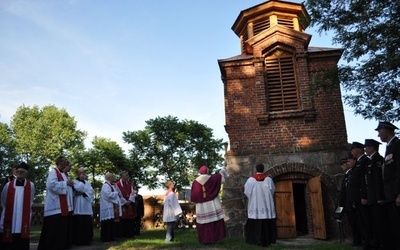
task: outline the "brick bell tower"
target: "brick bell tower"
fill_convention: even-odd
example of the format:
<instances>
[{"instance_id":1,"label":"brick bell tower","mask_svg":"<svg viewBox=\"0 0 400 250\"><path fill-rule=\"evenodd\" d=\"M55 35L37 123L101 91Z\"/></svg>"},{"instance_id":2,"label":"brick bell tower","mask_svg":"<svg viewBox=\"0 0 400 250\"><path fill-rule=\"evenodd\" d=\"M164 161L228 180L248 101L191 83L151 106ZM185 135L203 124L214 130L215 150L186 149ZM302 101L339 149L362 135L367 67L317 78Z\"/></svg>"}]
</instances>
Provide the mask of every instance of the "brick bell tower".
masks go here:
<instances>
[{"instance_id":1,"label":"brick bell tower","mask_svg":"<svg viewBox=\"0 0 400 250\"><path fill-rule=\"evenodd\" d=\"M241 236L247 219L247 201L243 192L244 182L255 173L254 165L260 162L265 165L267 174L272 177L276 185L275 202L277 217L278 238L295 238L302 235L312 235L316 238L325 239L335 237L336 225L332 215L337 203L339 184L337 173L341 172L339 161L347 152L347 136L340 87L337 75L337 65L342 53L342 49L314 47L308 46L312 36L304 32L310 22L310 18L303 4L272 0L241 11L231 28L240 39L241 54L225 59L218 60L224 88L226 131L229 137L229 150L225 156L228 170L231 176L224 185L223 198L226 225L230 236Z\"/></svg>"}]
</instances>

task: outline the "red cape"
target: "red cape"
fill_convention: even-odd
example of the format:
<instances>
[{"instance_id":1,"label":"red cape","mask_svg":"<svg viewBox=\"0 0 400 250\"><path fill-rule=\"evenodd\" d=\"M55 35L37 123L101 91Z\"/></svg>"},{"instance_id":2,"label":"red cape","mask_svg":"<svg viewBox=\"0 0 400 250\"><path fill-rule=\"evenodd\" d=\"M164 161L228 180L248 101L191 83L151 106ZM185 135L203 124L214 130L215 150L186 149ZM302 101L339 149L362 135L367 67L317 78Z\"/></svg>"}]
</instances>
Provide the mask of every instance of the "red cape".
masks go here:
<instances>
[{"instance_id":1,"label":"red cape","mask_svg":"<svg viewBox=\"0 0 400 250\"><path fill-rule=\"evenodd\" d=\"M204 185L206 196L204 199L203 195L203 191L202 186L198 181L194 180L192 184L191 193L191 201L195 203L201 203L213 200L219 193L221 188L222 180L222 175L219 173L212 175L211 176Z\"/></svg>"}]
</instances>

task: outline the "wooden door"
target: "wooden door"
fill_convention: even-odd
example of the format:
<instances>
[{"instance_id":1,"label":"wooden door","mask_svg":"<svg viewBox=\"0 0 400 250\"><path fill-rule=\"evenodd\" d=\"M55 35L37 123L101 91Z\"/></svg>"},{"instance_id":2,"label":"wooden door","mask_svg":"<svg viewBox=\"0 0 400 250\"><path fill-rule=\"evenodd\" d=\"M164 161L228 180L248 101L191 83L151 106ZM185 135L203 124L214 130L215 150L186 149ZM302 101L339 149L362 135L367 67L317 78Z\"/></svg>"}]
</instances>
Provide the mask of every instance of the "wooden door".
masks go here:
<instances>
[{"instance_id":1,"label":"wooden door","mask_svg":"<svg viewBox=\"0 0 400 250\"><path fill-rule=\"evenodd\" d=\"M297 237L294 205L293 192L293 186L292 181L288 180L286 181L280 181L275 184L275 201L276 213L277 235L278 238L293 238Z\"/></svg>"},{"instance_id":2,"label":"wooden door","mask_svg":"<svg viewBox=\"0 0 400 250\"><path fill-rule=\"evenodd\" d=\"M322 239L326 239L327 237L326 232L326 228L324 214L322 194L321 184L321 180L320 176L313 178L309 180L308 185L310 201L312 221L313 228L314 238Z\"/></svg>"}]
</instances>

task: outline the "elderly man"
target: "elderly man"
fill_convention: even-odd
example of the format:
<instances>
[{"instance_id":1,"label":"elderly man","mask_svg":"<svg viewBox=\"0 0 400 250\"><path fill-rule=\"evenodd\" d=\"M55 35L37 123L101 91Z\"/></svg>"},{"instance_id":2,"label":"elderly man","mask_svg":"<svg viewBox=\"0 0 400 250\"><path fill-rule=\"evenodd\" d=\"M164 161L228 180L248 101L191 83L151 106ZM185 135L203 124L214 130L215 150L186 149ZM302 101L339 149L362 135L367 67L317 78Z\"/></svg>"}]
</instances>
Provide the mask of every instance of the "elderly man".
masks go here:
<instances>
[{"instance_id":1,"label":"elderly man","mask_svg":"<svg viewBox=\"0 0 400 250\"><path fill-rule=\"evenodd\" d=\"M378 131L378 136L380 137L381 141L386 143L386 150L382 169L383 177L383 185L385 200L385 211L388 217L388 221L386 221L385 233L386 239L386 249L400 249L400 142L399 138L395 136L394 130L398 129L396 126L389 122L379 122L378 127L374 130Z\"/></svg>"},{"instance_id":2,"label":"elderly man","mask_svg":"<svg viewBox=\"0 0 400 250\"><path fill-rule=\"evenodd\" d=\"M35 191L34 184L27 179L28 169L29 167L24 161L16 166L16 179L12 180L5 185L1 195L1 203L3 208L0 220L0 228L2 243L0 243L0 249L5 250L22 250L29 249L30 222L31 220L31 209L33 202Z\"/></svg>"},{"instance_id":3,"label":"elderly man","mask_svg":"<svg viewBox=\"0 0 400 250\"><path fill-rule=\"evenodd\" d=\"M105 242L110 241L115 241L115 221L118 221L122 213L120 205L120 201L119 194L112 182L114 177L114 175L108 172L105 176L105 182L101 188L100 201L100 212L101 230L100 237L101 241Z\"/></svg>"},{"instance_id":4,"label":"elderly man","mask_svg":"<svg viewBox=\"0 0 400 250\"><path fill-rule=\"evenodd\" d=\"M191 201L196 203L196 225L198 233L198 238L200 243L205 244L214 243L223 239L226 237L226 232L224 220L224 214L219 197L219 193L222 184L228 176L227 172L223 169L218 173L211 175L209 174L209 170L207 166L202 166L199 170L200 175L193 181L191 189Z\"/></svg>"},{"instance_id":5,"label":"elderly man","mask_svg":"<svg viewBox=\"0 0 400 250\"><path fill-rule=\"evenodd\" d=\"M92 240L93 236L93 227L92 218L93 212L92 203L94 199L94 191L90 183L87 179L84 168L80 167L76 171L77 178L74 181L74 186L80 186L77 184L81 184L84 187L80 190L75 189L74 194L74 212L73 219L74 237L73 237L75 245L89 245Z\"/></svg>"},{"instance_id":6,"label":"elderly man","mask_svg":"<svg viewBox=\"0 0 400 250\"><path fill-rule=\"evenodd\" d=\"M130 238L134 238L134 219L137 215L135 205L135 198L133 190L133 186L129 179L129 173L126 171L121 171L120 175L120 179L115 184L119 193L120 199L121 197L122 214L118 229L120 236L125 238L129 237Z\"/></svg>"}]
</instances>

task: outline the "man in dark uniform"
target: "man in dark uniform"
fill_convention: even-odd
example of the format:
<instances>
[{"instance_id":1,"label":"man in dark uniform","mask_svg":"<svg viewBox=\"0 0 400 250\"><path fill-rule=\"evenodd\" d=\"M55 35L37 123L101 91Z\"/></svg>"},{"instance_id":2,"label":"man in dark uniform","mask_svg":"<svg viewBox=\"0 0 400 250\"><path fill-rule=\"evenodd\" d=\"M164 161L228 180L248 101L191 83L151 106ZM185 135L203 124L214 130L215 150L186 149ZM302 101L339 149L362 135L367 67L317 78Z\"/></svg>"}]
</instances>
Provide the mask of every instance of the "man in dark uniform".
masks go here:
<instances>
[{"instance_id":1,"label":"man in dark uniform","mask_svg":"<svg viewBox=\"0 0 400 250\"><path fill-rule=\"evenodd\" d=\"M387 249L400 249L400 141L395 135L394 130L398 128L389 122L379 122L378 127L374 130L378 131L378 135L382 142L386 142L387 144L382 172L383 174L383 181L386 213L388 217L386 234L388 234L393 245L389 245Z\"/></svg>"},{"instance_id":2,"label":"man in dark uniform","mask_svg":"<svg viewBox=\"0 0 400 250\"><path fill-rule=\"evenodd\" d=\"M360 208L361 204L361 182L363 178L365 171L362 169L361 164L357 163L357 157L354 156L356 152L363 150L364 146L363 144L354 141L351 145L351 153L347 162L347 163L342 164L342 167L345 172L345 175L342 183L341 192L341 197L340 206L344 208L344 211L347 217L352 233L353 242L351 243L355 246L361 246L363 242L362 232L363 226L362 224Z\"/></svg>"},{"instance_id":3,"label":"man in dark uniform","mask_svg":"<svg viewBox=\"0 0 400 250\"><path fill-rule=\"evenodd\" d=\"M134 220L134 234L140 236L141 222L144 215L144 204L142 195L139 194L139 187L137 186L135 186L133 190L134 191L135 199L135 203L136 207L137 215Z\"/></svg>"},{"instance_id":4,"label":"man in dark uniform","mask_svg":"<svg viewBox=\"0 0 400 250\"><path fill-rule=\"evenodd\" d=\"M384 234L383 235L384 226L384 217L385 213L383 203L384 205L383 185L382 172L383 158L378 151L380 142L373 139L366 139L364 144L365 148L365 152L369 159L368 165L366 166L365 179L365 184L362 188L361 201L362 205L367 205L368 214L367 223L367 240L366 245L368 249L380 249L381 244L385 241L383 240Z\"/></svg>"},{"instance_id":5,"label":"man in dark uniform","mask_svg":"<svg viewBox=\"0 0 400 250\"><path fill-rule=\"evenodd\" d=\"M351 154L356 160L355 166L352 168L351 172L352 178L350 184L352 188L350 190L352 198L354 213L354 232L356 237L352 239L354 239L353 244L358 246L361 245L365 245L367 237L366 221L368 217L366 205L361 205L361 191L365 184L365 175L366 167L369 161L368 157L364 154L364 144L357 142L353 142L351 145Z\"/></svg>"}]
</instances>

